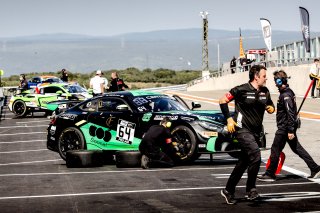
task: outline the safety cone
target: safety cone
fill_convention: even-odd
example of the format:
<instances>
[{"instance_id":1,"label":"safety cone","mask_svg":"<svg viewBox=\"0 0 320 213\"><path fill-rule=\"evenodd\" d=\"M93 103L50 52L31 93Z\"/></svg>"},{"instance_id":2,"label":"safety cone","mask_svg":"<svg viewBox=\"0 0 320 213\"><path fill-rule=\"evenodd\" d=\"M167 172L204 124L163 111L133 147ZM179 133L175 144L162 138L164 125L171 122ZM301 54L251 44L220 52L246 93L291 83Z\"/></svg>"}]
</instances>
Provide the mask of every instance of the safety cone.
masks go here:
<instances>
[{"instance_id":1,"label":"safety cone","mask_svg":"<svg viewBox=\"0 0 320 213\"><path fill-rule=\"evenodd\" d=\"M286 157L284 153L285 152L281 152L279 158L278 166L276 171L275 173L276 175L280 173L282 169L283 163L284 165L285 157ZM266 165L266 170L269 168L270 164L270 156L269 158Z\"/></svg>"}]
</instances>

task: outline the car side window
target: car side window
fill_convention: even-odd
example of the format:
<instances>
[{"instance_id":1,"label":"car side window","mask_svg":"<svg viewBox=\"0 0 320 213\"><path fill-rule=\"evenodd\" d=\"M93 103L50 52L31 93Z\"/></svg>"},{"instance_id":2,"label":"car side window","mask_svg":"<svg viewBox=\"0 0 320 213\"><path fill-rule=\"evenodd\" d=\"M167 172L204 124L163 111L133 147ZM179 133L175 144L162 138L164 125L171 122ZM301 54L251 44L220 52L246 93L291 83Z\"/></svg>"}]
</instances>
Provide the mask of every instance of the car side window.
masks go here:
<instances>
[{"instance_id":1,"label":"car side window","mask_svg":"<svg viewBox=\"0 0 320 213\"><path fill-rule=\"evenodd\" d=\"M99 100L98 111L107 111L114 112L119 111L117 107L121 105L126 105L124 101L120 99L114 98L103 98Z\"/></svg>"},{"instance_id":2,"label":"car side window","mask_svg":"<svg viewBox=\"0 0 320 213\"><path fill-rule=\"evenodd\" d=\"M56 93L58 91L62 91L63 92L61 88L57 87L45 87L44 90L45 95L47 93Z\"/></svg>"},{"instance_id":3,"label":"car side window","mask_svg":"<svg viewBox=\"0 0 320 213\"><path fill-rule=\"evenodd\" d=\"M84 104L83 103L81 107L80 105L80 109L84 110L82 111L87 111L91 112L96 111L98 104L98 102L101 100L97 99L95 100L94 100L87 102Z\"/></svg>"},{"instance_id":4,"label":"car side window","mask_svg":"<svg viewBox=\"0 0 320 213\"><path fill-rule=\"evenodd\" d=\"M40 83L41 81L41 79L39 78L33 78L32 81L32 83Z\"/></svg>"}]
</instances>

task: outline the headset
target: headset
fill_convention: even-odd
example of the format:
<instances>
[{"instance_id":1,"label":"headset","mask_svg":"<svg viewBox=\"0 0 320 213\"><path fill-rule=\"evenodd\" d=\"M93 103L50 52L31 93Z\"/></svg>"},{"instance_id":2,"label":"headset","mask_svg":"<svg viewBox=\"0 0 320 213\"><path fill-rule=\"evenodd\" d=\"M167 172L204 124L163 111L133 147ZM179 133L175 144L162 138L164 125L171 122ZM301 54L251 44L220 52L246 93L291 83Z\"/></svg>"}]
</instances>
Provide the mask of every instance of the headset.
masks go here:
<instances>
[{"instance_id":1,"label":"headset","mask_svg":"<svg viewBox=\"0 0 320 213\"><path fill-rule=\"evenodd\" d=\"M279 78L280 77L275 77L274 80L277 86L279 87L283 85L286 85L287 83L287 78L283 77Z\"/></svg>"},{"instance_id":2,"label":"headset","mask_svg":"<svg viewBox=\"0 0 320 213\"><path fill-rule=\"evenodd\" d=\"M167 123L166 121L166 127L169 128L170 128L172 124L169 120Z\"/></svg>"}]
</instances>

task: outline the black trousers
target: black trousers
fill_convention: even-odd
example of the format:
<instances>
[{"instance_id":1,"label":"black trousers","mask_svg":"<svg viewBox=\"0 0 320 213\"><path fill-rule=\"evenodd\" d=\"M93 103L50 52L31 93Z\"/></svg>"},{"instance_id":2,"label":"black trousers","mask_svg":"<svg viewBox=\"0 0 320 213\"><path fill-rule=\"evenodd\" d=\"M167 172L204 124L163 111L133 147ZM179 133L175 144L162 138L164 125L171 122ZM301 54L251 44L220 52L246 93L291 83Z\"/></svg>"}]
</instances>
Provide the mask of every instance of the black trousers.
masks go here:
<instances>
[{"instance_id":1,"label":"black trousers","mask_svg":"<svg viewBox=\"0 0 320 213\"><path fill-rule=\"evenodd\" d=\"M296 154L302 159L303 159L309 168L312 172L316 172L317 171L319 167L308 153L301 145L298 140L298 138L296 134L295 133L295 137L291 140L288 139L288 132L286 131L280 130L278 129L275 134L275 137L271 148L270 163L270 164L266 172L266 174L271 175L269 176L274 176L278 165L279 157L281 152L284 148L286 144L287 141L292 151Z\"/></svg>"},{"instance_id":2,"label":"black trousers","mask_svg":"<svg viewBox=\"0 0 320 213\"><path fill-rule=\"evenodd\" d=\"M261 160L261 155L260 150L258 144L259 139L259 135L248 132L237 133L237 137L241 150L241 155L238 162L235 167L230 176L227 183L226 188L227 191L233 194L235 191L236 186L240 180L247 168L248 177L246 185L246 192L249 192L251 189L256 188L256 179L260 168Z\"/></svg>"},{"instance_id":3,"label":"black trousers","mask_svg":"<svg viewBox=\"0 0 320 213\"><path fill-rule=\"evenodd\" d=\"M149 165L150 168L165 167L173 167L174 165L174 161L168 156L171 155L171 149L165 149L163 150L167 152L166 153L161 150L160 147L154 146L150 144L147 144L149 145L139 147L141 154L146 155L149 159L150 160Z\"/></svg>"},{"instance_id":4,"label":"black trousers","mask_svg":"<svg viewBox=\"0 0 320 213\"><path fill-rule=\"evenodd\" d=\"M316 83L317 85L317 79L312 77L309 78L312 80L314 79L312 86L311 93L312 98L314 96L315 96L314 92L315 94Z\"/></svg>"}]
</instances>

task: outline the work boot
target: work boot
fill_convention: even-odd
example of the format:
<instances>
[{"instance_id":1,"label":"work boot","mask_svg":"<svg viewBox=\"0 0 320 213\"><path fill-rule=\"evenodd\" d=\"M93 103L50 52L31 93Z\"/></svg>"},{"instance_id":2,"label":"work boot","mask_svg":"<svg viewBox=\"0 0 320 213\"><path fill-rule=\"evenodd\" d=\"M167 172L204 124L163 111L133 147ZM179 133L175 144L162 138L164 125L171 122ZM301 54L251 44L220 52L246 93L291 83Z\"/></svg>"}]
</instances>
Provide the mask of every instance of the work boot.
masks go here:
<instances>
[{"instance_id":1,"label":"work boot","mask_svg":"<svg viewBox=\"0 0 320 213\"><path fill-rule=\"evenodd\" d=\"M320 168L317 168L319 169L313 172L311 172L311 175L307 178L319 178L320 176Z\"/></svg>"},{"instance_id":2,"label":"work boot","mask_svg":"<svg viewBox=\"0 0 320 213\"><path fill-rule=\"evenodd\" d=\"M227 203L227 204L232 205L236 204L236 200L234 198L234 194L229 193L226 189L222 189L224 190L221 190L221 194L225 199Z\"/></svg>"},{"instance_id":3,"label":"work boot","mask_svg":"<svg viewBox=\"0 0 320 213\"><path fill-rule=\"evenodd\" d=\"M247 199L252 201L258 199L260 196L255 188L254 188L249 191L251 192L247 192Z\"/></svg>"},{"instance_id":4,"label":"work boot","mask_svg":"<svg viewBox=\"0 0 320 213\"><path fill-rule=\"evenodd\" d=\"M276 180L276 177L274 176L269 175L266 173L262 175L258 175L257 178L257 179L261 181L272 182Z\"/></svg>"},{"instance_id":5,"label":"work boot","mask_svg":"<svg viewBox=\"0 0 320 213\"><path fill-rule=\"evenodd\" d=\"M148 157L146 155L142 155L141 160L141 168L146 169L150 168L149 167L149 161L150 161Z\"/></svg>"}]
</instances>

